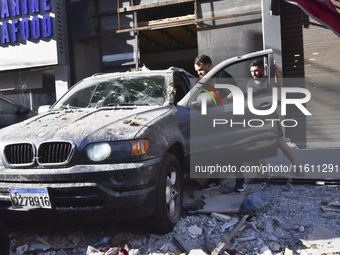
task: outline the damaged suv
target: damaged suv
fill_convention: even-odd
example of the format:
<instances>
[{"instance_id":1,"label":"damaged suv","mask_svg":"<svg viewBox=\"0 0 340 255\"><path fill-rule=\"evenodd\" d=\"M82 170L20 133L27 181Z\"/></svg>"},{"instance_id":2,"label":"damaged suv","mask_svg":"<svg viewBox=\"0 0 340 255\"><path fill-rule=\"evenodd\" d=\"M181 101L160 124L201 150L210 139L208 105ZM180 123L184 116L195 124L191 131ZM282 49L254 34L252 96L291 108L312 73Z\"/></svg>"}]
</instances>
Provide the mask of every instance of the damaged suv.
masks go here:
<instances>
[{"instance_id":1,"label":"damaged suv","mask_svg":"<svg viewBox=\"0 0 340 255\"><path fill-rule=\"evenodd\" d=\"M51 212L63 213L72 212L76 215L83 213L94 213L98 218L107 216L120 220L154 215L153 220L161 231L168 231L179 220L182 203L182 166L186 152L184 145L184 139L179 127L179 115L175 105L189 90L196 79L181 69L172 68L162 71L153 71L100 74L84 79L74 86L47 112L13 127L1 130L0 197L0 210L9 209L6 214L29 217Z\"/></svg>"},{"instance_id":2,"label":"damaged suv","mask_svg":"<svg viewBox=\"0 0 340 255\"><path fill-rule=\"evenodd\" d=\"M75 85L46 112L23 122L1 130L0 139L0 212L3 216L32 218L50 215L63 216L69 215L99 217L109 217L119 220L139 218L150 218L150 223L157 232L167 232L173 229L181 215L183 194L183 179L189 168L189 149L192 145L193 154L204 155L205 150L215 150L205 140L222 140L224 146L217 146L231 152L224 157L225 161L239 153L244 155L243 159L258 158L275 154L277 136L274 128L265 126L262 130L234 128L228 133L224 127L222 131L206 133L206 138L201 135L194 137L190 133L191 126L210 126L211 117L201 116L200 109L193 107L201 84L197 85L188 93L196 81L193 76L181 69L171 68L167 70L100 74L84 79ZM226 111L230 111L232 102L207 109L209 113L226 116ZM263 53L236 58L224 64L222 69L236 62L252 57L271 54L270 50ZM195 141L205 141L202 148L195 146L203 143ZM261 96L259 103L269 99ZM212 69L211 74L217 73ZM225 140L220 137L226 135Z\"/></svg>"}]
</instances>

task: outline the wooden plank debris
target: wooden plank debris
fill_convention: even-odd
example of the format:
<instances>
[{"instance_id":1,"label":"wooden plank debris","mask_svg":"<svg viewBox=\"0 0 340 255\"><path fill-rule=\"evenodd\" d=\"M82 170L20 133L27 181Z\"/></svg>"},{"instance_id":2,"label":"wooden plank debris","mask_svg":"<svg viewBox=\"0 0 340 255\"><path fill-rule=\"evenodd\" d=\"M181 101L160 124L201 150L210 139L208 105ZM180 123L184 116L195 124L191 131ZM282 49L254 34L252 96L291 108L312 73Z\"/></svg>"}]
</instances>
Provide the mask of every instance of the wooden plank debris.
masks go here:
<instances>
[{"instance_id":1,"label":"wooden plank debris","mask_svg":"<svg viewBox=\"0 0 340 255\"><path fill-rule=\"evenodd\" d=\"M249 216L250 215L245 215L240 222L231 232L224 240L225 241L220 242L217 246L213 251L211 254L212 255L219 255L220 253L232 239L245 224L246 220Z\"/></svg>"},{"instance_id":2,"label":"wooden plank debris","mask_svg":"<svg viewBox=\"0 0 340 255\"><path fill-rule=\"evenodd\" d=\"M205 236L206 243L206 247L207 249L210 253L213 252L214 249L213 249L210 239L209 234L206 228L203 228Z\"/></svg>"}]
</instances>

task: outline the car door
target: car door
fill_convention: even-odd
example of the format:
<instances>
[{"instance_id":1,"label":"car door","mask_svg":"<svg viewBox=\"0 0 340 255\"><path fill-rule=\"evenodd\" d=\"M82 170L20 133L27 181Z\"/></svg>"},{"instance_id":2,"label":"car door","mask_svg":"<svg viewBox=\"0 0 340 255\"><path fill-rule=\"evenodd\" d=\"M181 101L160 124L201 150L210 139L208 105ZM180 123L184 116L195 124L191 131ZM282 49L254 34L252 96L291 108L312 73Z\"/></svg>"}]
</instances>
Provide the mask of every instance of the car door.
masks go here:
<instances>
[{"instance_id":1,"label":"car door","mask_svg":"<svg viewBox=\"0 0 340 255\"><path fill-rule=\"evenodd\" d=\"M276 103L273 99L272 92L269 85L266 93L252 97L248 98L244 93L246 82L250 79L249 62L255 58L264 58L268 64L268 76L271 83L271 73L270 69L273 59L271 49L225 60L211 70L204 78L200 80L190 92L178 105L181 116L181 126L190 149L190 170L192 178L211 177L225 177L234 170L236 166L243 162L274 156L277 152L277 124ZM236 84L220 77L222 71L232 75ZM221 98L222 90L232 91L233 99ZM222 175L216 172L222 170Z\"/></svg>"}]
</instances>

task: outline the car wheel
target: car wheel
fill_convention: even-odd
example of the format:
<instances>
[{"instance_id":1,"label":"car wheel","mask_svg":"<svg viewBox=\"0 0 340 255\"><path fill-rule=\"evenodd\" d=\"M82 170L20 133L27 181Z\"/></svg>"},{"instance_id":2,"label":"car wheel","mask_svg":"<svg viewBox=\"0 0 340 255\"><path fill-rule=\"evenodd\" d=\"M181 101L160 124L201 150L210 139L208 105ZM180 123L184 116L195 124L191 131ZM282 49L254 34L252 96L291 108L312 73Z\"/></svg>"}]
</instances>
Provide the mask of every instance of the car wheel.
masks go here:
<instances>
[{"instance_id":1,"label":"car wheel","mask_svg":"<svg viewBox=\"0 0 340 255\"><path fill-rule=\"evenodd\" d=\"M155 211L150 220L151 226L153 231L161 233L166 233L172 231L174 227L180 218L182 210L183 195L182 184L183 179L180 165L177 159L174 155L170 154L166 154L162 163L159 181L157 185L156 196L156 204Z\"/></svg>"}]
</instances>

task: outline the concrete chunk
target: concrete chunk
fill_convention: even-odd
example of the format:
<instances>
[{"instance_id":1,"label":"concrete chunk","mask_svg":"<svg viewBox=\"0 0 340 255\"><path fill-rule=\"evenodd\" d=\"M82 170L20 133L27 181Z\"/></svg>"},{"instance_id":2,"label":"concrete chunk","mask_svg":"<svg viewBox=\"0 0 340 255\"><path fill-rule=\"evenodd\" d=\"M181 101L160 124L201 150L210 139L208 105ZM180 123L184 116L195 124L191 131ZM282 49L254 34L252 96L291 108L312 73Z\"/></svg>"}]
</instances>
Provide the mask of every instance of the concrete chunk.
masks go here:
<instances>
[{"instance_id":1,"label":"concrete chunk","mask_svg":"<svg viewBox=\"0 0 340 255\"><path fill-rule=\"evenodd\" d=\"M210 213L214 212L221 213L237 213L239 212L242 205L243 200L245 196L243 194L237 193L232 193L228 194L225 194L220 196L212 197L205 199L204 200L205 204L203 208L196 211L199 213Z\"/></svg>"},{"instance_id":2,"label":"concrete chunk","mask_svg":"<svg viewBox=\"0 0 340 255\"><path fill-rule=\"evenodd\" d=\"M221 221L228 222L232 219L230 216L223 214L214 212L210 215L213 217Z\"/></svg>"}]
</instances>

